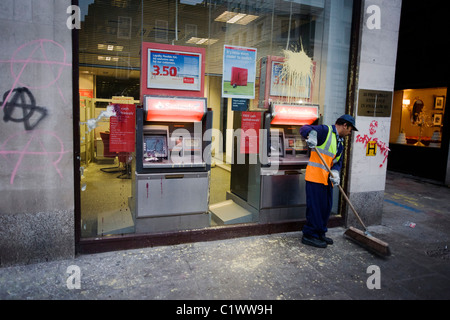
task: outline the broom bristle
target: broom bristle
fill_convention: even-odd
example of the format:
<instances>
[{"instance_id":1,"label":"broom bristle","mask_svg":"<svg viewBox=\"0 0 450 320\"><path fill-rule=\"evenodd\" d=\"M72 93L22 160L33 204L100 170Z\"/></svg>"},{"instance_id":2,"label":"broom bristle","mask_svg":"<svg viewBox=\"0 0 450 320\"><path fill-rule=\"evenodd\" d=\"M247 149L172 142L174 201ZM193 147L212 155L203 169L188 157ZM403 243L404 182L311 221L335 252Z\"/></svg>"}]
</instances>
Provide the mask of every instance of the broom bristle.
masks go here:
<instances>
[{"instance_id":1,"label":"broom bristle","mask_svg":"<svg viewBox=\"0 0 450 320\"><path fill-rule=\"evenodd\" d=\"M353 227L349 227L344 234L347 237L366 248L373 252L378 254L382 256L389 256L390 252L389 245L385 242L372 236L368 236L362 231Z\"/></svg>"}]
</instances>

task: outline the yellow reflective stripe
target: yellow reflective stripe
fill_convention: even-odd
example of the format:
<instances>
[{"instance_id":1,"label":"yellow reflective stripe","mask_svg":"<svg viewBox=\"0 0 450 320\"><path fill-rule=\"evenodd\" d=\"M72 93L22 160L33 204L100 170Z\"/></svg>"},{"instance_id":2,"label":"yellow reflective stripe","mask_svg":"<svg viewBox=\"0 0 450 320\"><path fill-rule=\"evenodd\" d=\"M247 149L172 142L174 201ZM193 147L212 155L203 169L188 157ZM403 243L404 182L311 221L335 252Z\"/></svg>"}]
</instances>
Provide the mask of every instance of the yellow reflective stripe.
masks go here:
<instances>
[{"instance_id":1,"label":"yellow reflective stripe","mask_svg":"<svg viewBox=\"0 0 450 320\"><path fill-rule=\"evenodd\" d=\"M320 150L327 149L328 151L330 143L329 140L330 135L332 131L332 129L329 125L328 127L329 129L327 135L327 136L323 144L319 146L316 147L320 149L322 149Z\"/></svg>"},{"instance_id":2,"label":"yellow reflective stripe","mask_svg":"<svg viewBox=\"0 0 450 320\"><path fill-rule=\"evenodd\" d=\"M335 154L334 154L331 152L327 150L322 150L319 152L323 155L329 156L329 157L333 158L337 155ZM310 151L315 153L317 152L313 149Z\"/></svg>"},{"instance_id":3,"label":"yellow reflective stripe","mask_svg":"<svg viewBox=\"0 0 450 320\"><path fill-rule=\"evenodd\" d=\"M323 150L322 153L327 152L327 154L331 156L331 157L335 157L337 153L337 138L333 139L332 135L336 135L333 132L332 126L328 126L328 131L327 136L323 144L319 146L317 146L318 149Z\"/></svg>"}]
</instances>

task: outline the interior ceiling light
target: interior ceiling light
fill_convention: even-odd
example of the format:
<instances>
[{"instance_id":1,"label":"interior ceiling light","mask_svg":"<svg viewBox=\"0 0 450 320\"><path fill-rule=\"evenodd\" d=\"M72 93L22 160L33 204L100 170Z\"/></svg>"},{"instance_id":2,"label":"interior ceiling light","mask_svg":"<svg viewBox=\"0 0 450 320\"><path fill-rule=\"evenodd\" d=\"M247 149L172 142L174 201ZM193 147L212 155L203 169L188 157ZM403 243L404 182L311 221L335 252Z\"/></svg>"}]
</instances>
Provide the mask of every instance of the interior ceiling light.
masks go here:
<instances>
[{"instance_id":1,"label":"interior ceiling light","mask_svg":"<svg viewBox=\"0 0 450 320\"><path fill-rule=\"evenodd\" d=\"M196 37L191 37L190 39L186 41L186 43L195 44L201 39Z\"/></svg>"},{"instance_id":2,"label":"interior ceiling light","mask_svg":"<svg viewBox=\"0 0 450 320\"><path fill-rule=\"evenodd\" d=\"M247 15L244 15L246 14L240 13L238 14L237 14L233 17L226 22L228 23L235 23Z\"/></svg>"},{"instance_id":3,"label":"interior ceiling light","mask_svg":"<svg viewBox=\"0 0 450 320\"><path fill-rule=\"evenodd\" d=\"M226 22L235 16L237 13L226 11L219 16L215 19L215 21L222 22Z\"/></svg>"},{"instance_id":4,"label":"interior ceiling light","mask_svg":"<svg viewBox=\"0 0 450 320\"><path fill-rule=\"evenodd\" d=\"M211 45L217 42L219 40L217 39L211 39L205 38L191 37L190 39L185 42L190 44L207 45Z\"/></svg>"},{"instance_id":5,"label":"interior ceiling light","mask_svg":"<svg viewBox=\"0 0 450 320\"><path fill-rule=\"evenodd\" d=\"M234 23L242 25L246 25L252 21L258 18L258 16L247 14L225 11L215 19L215 21L222 22L224 22L232 24Z\"/></svg>"},{"instance_id":6,"label":"interior ceiling light","mask_svg":"<svg viewBox=\"0 0 450 320\"><path fill-rule=\"evenodd\" d=\"M97 46L99 50L117 51L123 51L124 47L124 46L117 45L99 44Z\"/></svg>"},{"instance_id":7,"label":"interior ceiling light","mask_svg":"<svg viewBox=\"0 0 450 320\"><path fill-rule=\"evenodd\" d=\"M109 61L113 60L111 61L117 61L115 62L119 61L119 57L103 56L98 56L98 60L103 61Z\"/></svg>"},{"instance_id":8,"label":"interior ceiling light","mask_svg":"<svg viewBox=\"0 0 450 320\"><path fill-rule=\"evenodd\" d=\"M196 43L198 44L202 44L206 42L207 41L209 40L207 38L203 38L201 39Z\"/></svg>"},{"instance_id":9,"label":"interior ceiling light","mask_svg":"<svg viewBox=\"0 0 450 320\"><path fill-rule=\"evenodd\" d=\"M258 16L252 15L246 15L241 19L239 20L235 23L242 25L246 25L254 20L258 18Z\"/></svg>"},{"instance_id":10,"label":"interior ceiling light","mask_svg":"<svg viewBox=\"0 0 450 320\"><path fill-rule=\"evenodd\" d=\"M112 0L112 6L118 7L121 8L126 8L128 5L128 0Z\"/></svg>"}]
</instances>

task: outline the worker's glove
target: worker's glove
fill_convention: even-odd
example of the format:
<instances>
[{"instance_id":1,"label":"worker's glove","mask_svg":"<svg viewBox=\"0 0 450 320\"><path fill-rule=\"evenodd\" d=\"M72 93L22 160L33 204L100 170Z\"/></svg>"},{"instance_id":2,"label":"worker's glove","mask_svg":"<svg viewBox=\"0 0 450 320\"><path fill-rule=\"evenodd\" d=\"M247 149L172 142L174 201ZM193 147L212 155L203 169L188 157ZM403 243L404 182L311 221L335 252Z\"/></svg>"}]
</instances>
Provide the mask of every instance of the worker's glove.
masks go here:
<instances>
[{"instance_id":1,"label":"worker's glove","mask_svg":"<svg viewBox=\"0 0 450 320\"><path fill-rule=\"evenodd\" d=\"M313 148L317 146L317 132L315 130L311 130L309 133L308 137L306 141L307 144L309 148Z\"/></svg>"},{"instance_id":2,"label":"worker's glove","mask_svg":"<svg viewBox=\"0 0 450 320\"><path fill-rule=\"evenodd\" d=\"M330 178L329 176L331 183L332 181L333 186L338 186L340 183L340 179L339 172L336 170L331 170Z\"/></svg>"}]
</instances>

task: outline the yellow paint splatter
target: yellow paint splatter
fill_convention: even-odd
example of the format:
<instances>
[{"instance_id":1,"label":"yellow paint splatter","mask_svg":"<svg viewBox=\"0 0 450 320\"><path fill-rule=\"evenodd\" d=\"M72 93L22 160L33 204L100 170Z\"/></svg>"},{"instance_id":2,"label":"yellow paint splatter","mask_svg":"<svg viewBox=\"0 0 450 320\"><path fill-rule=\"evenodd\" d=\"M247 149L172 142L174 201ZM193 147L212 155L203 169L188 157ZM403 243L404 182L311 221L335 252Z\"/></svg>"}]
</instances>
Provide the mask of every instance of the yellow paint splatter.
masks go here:
<instances>
[{"instance_id":1,"label":"yellow paint splatter","mask_svg":"<svg viewBox=\"0 0 450 320\"><path fill-rule=\"evenodd\" d=\"M284 97L288 97L288 103L295 102L291 100L297 100L299 99L294 97L304 96L308 96L307 90L309 90L309 85L312 81L313 73L313 61L302 48L298 52L289 50L283 50L285 60L281 71L280 78L285 80L285 84L281 89Z\"/></svg>"}]
</instances>

